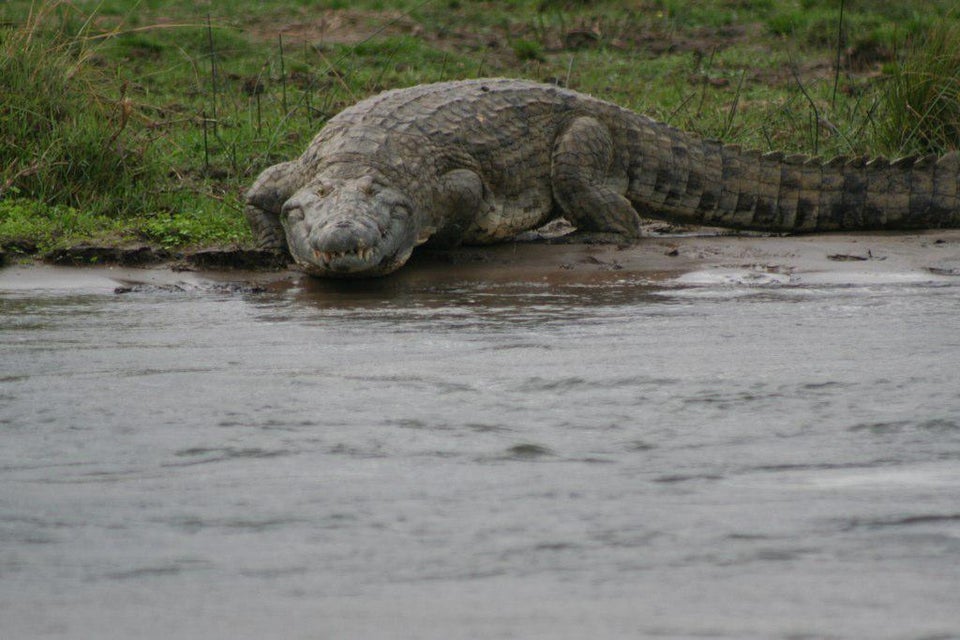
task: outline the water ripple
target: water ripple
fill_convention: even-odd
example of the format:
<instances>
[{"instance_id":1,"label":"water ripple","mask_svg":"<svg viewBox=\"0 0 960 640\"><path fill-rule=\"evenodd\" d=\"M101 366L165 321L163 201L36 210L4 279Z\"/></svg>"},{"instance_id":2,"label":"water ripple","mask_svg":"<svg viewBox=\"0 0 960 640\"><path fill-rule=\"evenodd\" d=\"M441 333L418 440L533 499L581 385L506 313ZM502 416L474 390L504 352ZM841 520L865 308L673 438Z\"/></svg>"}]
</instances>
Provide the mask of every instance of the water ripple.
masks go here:
<instances>
[{"instance_id":1,"label":"water ripple","mask_svg":"<svg viewBox=\"0 0 960 640\"><path fill-rule=\"evenodd\" d=\"M210 564L199 560L186 559L182 560L176 560L166 564L146 565L127 570L111 572L104 575L107 579L122 581L171 576L176 576L188 571L196 571L210 568Z\"/></svg>"},{"instance_id":2,"label":"water ripple","mask_svg":"<svg viewBox=\"0 0 960 640\"><path fill-rule=\"evenodd\" d=\"M892 527L901 527L921 525L946 523L951 524L956 523L960 523L960 513L947 513L945 514L937 513L935 514L923 514L900 517L896 517L876 519L853 519L848 522L848 529L857 529L861 528L878 529Z\"/></svg>"},{"instance_id":3,"label":"water ripple","mask_svg":"<svg viewBox=\"0 0 960 640\"><path fill-rule=\"evenodd\" d=\"M294 454L290 450L270 450L254 447L248 448L222 447L216 448L194 447L174 452L177 457L192 459L179 462L169 462L161 464L162 467L183 467L242 459L259 458L272 458Z\"/></svg>"}]
</instances>

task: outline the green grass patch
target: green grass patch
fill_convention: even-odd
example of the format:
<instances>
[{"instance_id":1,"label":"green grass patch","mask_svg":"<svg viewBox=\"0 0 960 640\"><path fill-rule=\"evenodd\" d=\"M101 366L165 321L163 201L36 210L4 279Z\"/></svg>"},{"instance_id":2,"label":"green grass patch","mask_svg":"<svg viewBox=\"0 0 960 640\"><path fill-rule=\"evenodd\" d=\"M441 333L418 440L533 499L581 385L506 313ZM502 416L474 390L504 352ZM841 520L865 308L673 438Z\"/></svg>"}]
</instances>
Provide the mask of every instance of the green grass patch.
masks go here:
<instances>
[{"instance_id":1,"label":"green grass patch","mask_svg":"<svg viewBox=\"0 0 960 640\"><path fill-rule=\"evenodd\" d=\"M123 239L125 235L118 220L108 216L82 211L66 205L45 205L35 200L16 197L8 197L0 201L0 246L12 247L19 250L46 252L56 248L95 238L105 238L112 242Z\"/></svg>"},{"instance_id":2,"label":"green grass patch","mask_svg":"<svg viewBox=\"0 0 960 640\"><path fill-rule=\"evenodd\" d=\"M173 248L189 246L224 245L241 245L250 241L250 235L245 221L231 212L217 209L203 211L183 212L175 215L155 216L136 221L140 236L144 239L166 248Z\"/></svg>"},{"instance_id":3,"label":"green grass patch","mask_svg":"<svg viewBox=\"0 0 960 640\"><path fill-rule=\"evenodd\" d=\"M842 25L838 0L705 0L695 3L673 0L355 0L224 2L203 5L185 0L103 0L95 4L52 0L9 0L0 5L0 244L31 239L38 247L98 238L145 240L169 247L250 242L242 214L242 193L265 166L297 156L322 125L338 111L376 91L425 82L491 75L558 81L701 134L753 147L820 154L941 151L958 147L958 17L953 0L844 0Z\"/></svg>"},{"instance_id":4,"label":"green grass patch","mask_svg":"<svg viewBox=\"0 0 960 640\"><path fill-rule=\"evenodd\" d=\"M21 251L44 253L82 243L117 244L147 242L169 249L218 245L244 245L250 242L249 231L244 220L230 211L216 208L194 211L181 211L176 213L119 217L96 213L64 205L48 205L34 199L13 196L0 200L0 247L12 247Z\"/></svg>"}]
</instances>

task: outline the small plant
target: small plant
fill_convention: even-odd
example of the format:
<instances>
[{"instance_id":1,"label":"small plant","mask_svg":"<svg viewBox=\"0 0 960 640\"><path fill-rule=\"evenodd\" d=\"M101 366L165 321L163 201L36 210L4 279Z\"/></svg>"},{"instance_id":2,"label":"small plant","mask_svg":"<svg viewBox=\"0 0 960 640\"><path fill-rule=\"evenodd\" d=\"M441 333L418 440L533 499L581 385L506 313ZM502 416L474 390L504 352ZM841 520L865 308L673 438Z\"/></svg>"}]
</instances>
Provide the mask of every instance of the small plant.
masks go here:
<instances>
[{"instance_id":1,"label":"small plant","mask_svg":"<svg viewBox=\"0 0 960 640\"><path fill-rule=\"evenodd\" d=\"M545 58L542 46L537 42L529 40L516 40L512 45L515 54L520 61L537 61L544 62Z\"/></svg>"},{"instance_id":2,"label":"small plant","mask_svg":"<svg viewBox=\"0 0 960 640\"><path fill-rule=\"evenodd\" d=\"M785 8L772 14L766 18L767 27L773 35L786 37L793 36L808 24L810 19L808 13L795 8Z\"/></svg>"}]
</instances>

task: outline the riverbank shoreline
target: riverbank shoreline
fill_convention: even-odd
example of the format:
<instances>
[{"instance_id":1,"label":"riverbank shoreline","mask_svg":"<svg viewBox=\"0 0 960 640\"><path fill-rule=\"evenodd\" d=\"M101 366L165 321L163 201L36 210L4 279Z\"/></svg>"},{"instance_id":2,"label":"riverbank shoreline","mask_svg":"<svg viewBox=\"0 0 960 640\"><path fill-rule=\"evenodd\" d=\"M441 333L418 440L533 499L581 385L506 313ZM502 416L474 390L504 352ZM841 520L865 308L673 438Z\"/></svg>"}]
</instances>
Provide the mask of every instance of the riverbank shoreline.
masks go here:
<instances>
[{"instance_id":1,"label":"riverbank shoreline","mask_svg":"<svg viewBox=\"0 0 960 640\"><path fill-rule=\"evenodd\" d=\"M405 268L377 282L444 284L458 281L535 282L550 284L587 284L629 279L657 284L670 282L695 283L706 280L767 284L816 281L850 284L894 279L908 281L960 279L960 229L908 232L864 232L775 237L682 234L649 237L629 246L594 244L552 244L541 241L526 241L479 247L462 247L446 250L418 250ZM187 254L165 254L145 246L127 249L105 248L97 254L94 248L79 248L70 259L13 261L0 270L0 288L68 288L97 280L107 283L153 284L246 282L261 285L298 280L313 282L274 253L245 249L206 249ZM341 288L360 281L336 281Z\"/></svg>"}]
</instances>

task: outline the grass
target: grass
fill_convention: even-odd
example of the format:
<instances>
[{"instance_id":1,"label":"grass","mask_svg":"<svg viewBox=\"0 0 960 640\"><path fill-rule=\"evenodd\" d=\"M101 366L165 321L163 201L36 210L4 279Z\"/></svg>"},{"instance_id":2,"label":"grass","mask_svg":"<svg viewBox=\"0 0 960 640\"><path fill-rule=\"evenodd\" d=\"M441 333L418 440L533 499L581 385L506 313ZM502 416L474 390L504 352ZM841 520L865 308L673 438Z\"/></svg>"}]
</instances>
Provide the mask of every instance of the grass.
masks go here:
<instances>
[{"instance_id":1,"label":"grass","mask_svg":"<svg viewBox=\"0 0 960 640\"><path fill-rule=\"evenodd\" d=\"M960 146L959 61L960 20L950 0L845 0L840 21L841 0L629 0L335 0L196 3L183 0L9 0L0 5L0 246L35 247L41 251L83 241L148 242L171 247L251 242L241 213L243 192L263 167L298 155L323 123L339 110L378 90L424 82L488 75L506 75L562 82L694 132L751 147L821 154L942 152Z\"/></svg>"},{"instance_id":2,"label":"grass","mask_svg":"<svg viewBox=\"0 0 960 640\"><path fill-rule=\"evenodd\" d=\"M879 124L880 134L890 147L907 152L923 154L936 153L948 148L956 148L960 137L960 25L954 23L943 23L929 31L913 46L909 54L904 56L902 64L890 65L885 91L882 95L886 114Z\"/></svg>"},{"instance_id":3,"label":"grass","mask_svg":"<svg viewBox=\"0 0 960 640\"><path fill-rule=\"evenodd\" d=\"M0 92L7 97L0 113L0 130L3 136L2 166L6 166L2 184L6 187L16 186L19 190L45 202L88 207L97 212L113 210L122 215L131 211L129 196L141 190L138 183L157 180L163 169L151 164L135 134L127 128L130 107L122 84L117 86L106 80L92 62L93 52L86 44L91 24L88 19L69 31L64 19L58 29L49 33L41 32L42 25L51 19L54 7L48 6L30 14L21 28L12 30L0 46Z\"/></svg>"}]
</instances>

